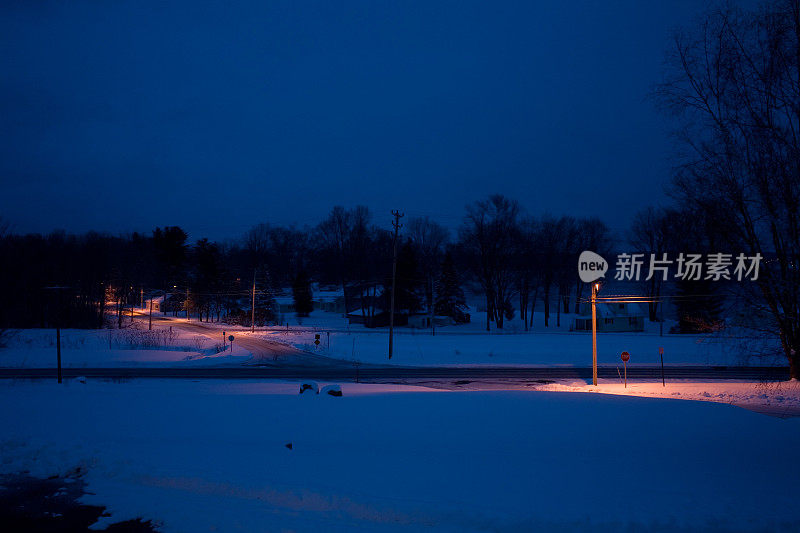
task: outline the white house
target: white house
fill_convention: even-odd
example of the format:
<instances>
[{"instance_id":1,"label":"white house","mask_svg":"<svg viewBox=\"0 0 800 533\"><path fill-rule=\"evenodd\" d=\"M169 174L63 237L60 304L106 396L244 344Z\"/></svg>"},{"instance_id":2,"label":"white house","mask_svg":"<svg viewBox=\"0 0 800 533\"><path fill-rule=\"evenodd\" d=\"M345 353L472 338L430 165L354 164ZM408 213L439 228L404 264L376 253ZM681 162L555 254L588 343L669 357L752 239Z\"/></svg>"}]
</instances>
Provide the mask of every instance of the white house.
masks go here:
<instances>
[{"instance_id":1,"label":"white house","mask_svg":"<svg viewBox=\"0 0 800 533\"><path fill-rule=\"evenodd\" d=\"M597 330L601 332L643 332L646 314L639 303L623 302L596 302ZM592 331L591 310L591 304L587 302L580 305L580 314L573 320L572 329L576 331Z\"/></svg>"}]
</instances>

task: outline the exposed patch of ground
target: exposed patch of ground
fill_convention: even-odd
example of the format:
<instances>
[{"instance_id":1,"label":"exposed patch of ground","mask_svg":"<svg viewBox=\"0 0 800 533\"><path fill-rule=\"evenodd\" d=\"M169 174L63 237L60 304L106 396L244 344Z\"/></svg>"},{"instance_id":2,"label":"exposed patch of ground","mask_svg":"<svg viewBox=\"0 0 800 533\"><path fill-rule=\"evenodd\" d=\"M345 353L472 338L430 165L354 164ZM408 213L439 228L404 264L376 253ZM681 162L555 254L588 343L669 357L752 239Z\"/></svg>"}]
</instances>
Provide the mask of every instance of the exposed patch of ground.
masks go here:
<instances>
[{"instance_id":1,"label":"exposed patch of ground","mask_svg":"<svg viewBox=\"0 0 800 533\"><path fill-rule=\"evenodd\" d=\"M81 504L78 500L84 493L85 483L78 477L54 477L43 479L32 477L26 474L0 475L0 522L4 531L47 532L69 532L90 531L89 527L105 514L105 507ZM148 533L158 531L151 522L138 519L113 524L101 531L119 533Z\"/></svg>"}]
</instances>

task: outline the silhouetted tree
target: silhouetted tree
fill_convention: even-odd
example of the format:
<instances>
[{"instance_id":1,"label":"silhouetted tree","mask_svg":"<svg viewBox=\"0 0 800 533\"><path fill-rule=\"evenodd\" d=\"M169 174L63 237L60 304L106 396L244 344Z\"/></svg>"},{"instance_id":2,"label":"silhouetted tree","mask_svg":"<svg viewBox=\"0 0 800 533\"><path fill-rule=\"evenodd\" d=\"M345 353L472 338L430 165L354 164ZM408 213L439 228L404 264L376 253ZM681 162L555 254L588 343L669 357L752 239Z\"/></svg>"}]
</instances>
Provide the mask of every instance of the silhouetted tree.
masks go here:
<instances>
[{"instance_id":1,"label":"silhouetted tree","mask_svg":"<svg viewBox=\"0 0 800 533\"><path fill-rule=\"evenodd\" d=\"M451 317L457 323L464 323L469 321L465 298L452 253L447 252L442 263L439 276L436 283L435 315Z\"/></svg>"},{"instance_id":2,"label":"silhouetted tree","mask_svg":"<svg viewBox=\"0 0 800 533\"><path fill-rule=\"evenodd\" d=\"M415 313L421 309L422 300L421 295L424 290L424 280L420 275L415 248L410 241L405 241L398 251L396 282L395 310L399 312ZM392 281L391 276L387 276L384 286L384 308L389 311Z\"/></svg>"},{"instance_id":3,"label":"silhouetted tree","mask_svg":"<svg viewBox=\"0 0 800 533\"><path fill-rule=\"evenodd\" d=\"M465 220L459 231L460 243L473 273L476 277L485 296L487 309L486 330L490 331L490 322L494 321L500 330L503 326L506 310L510 307L514 289L514 252L520 209L518 203L501 195L492 195L488 199L468 205Z\"/></svg>"},{"instance_id":4,"label":"silhouetted tree","mask_svg":"<svg viewBox=\"0 0 800 533\"><path fill-rule=\"evenodd\" d=\"M752 307L763 307L772 319L767 329L779 338L793 378L800 379L800 206L800 62L800 0L773 0L749 11L729 4L708 13L696 27L676 35L675 46L669 59L666 80L658 90L660 101L677 116L680 126L678 137L684 150L675 178L675 192L681 204L711 214L711 229L732 250L754 255L771 256L774 260L762 262L757 284L738 284L746 291L755 286L760 292L749 291L748 298Z\"/></svg>"},{"instance_id":5,"label":"silhouetted tree","mask_svg":"<svg viewBox=\"0 0 800 533\"><path fill-rule=\"evenodd\" d=\"M297 275L292 286L293 297L295 310L298 317L308 317L313 310L313 300L310 279L306 271L300 270Z\"/></svg>"}]
</instances>

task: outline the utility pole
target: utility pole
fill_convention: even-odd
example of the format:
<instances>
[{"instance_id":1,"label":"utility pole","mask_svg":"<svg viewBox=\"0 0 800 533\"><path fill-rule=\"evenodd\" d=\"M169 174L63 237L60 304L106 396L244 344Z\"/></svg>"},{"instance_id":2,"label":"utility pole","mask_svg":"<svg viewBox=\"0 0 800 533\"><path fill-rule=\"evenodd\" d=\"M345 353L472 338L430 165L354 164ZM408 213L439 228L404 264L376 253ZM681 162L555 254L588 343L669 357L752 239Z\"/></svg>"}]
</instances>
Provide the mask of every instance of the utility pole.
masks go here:
<instances>
[{"instance_id":1,"label":"utility pole","mask_svg":"<svg viewBox=\"0 0 800 533\"><path fill-rule=\"evenodd\" d=\"M391 222L394 229L393 250L392 282L392 286L390 302L390 318L389 341L389 359L391 359L393 354L393 336L394 314L395 303L396 281L397 257L397 244L399 229L403 226L399 221L404 215L397 210L393 210L392 213L395 219Z\"/></svg>"},{"instance_id":2,"label":"utility pole","mask_svg":"<svg viewBox=\"0 0 800 533\"><path fill-rule=\"evenodd\" d=\"M54 286L52 287L44 287L45 290L50 290L55 291L56 305L55 319L54 320L56 328L57 367L57 380L60 385L62 382L62 372L61 349L61 331L60 333L62 322L62 306L63 302L62 297L62 291L68 289L68 287L58 286Z\"/></svg>"},{"instance_id":3,"label":"utility pole","mask_svg":"<svg viewBox=\"0 0 800 533\"><path fill-rule=\"evenodd\" d=\"M153 299L152 296L150 300L149 311L149 324L148 329L152 331L152 323L153 303Z\"/></svg>"},{"instance_id":4,"label":"utility pole","mask_svg":"<svg viewBox=\"0 0 800 533\"><path fill-rule=\"evenodd\" d=\"M432 336L435 336L435 302L436 298L435 283L431 277L430 283L431 299L430 319L431 321L431 330Z\"/></svg>"},{"instance_id":5,"label":"utility pole","mask_svg":"<svg viewBox=\"0 0 800 533\"><path fill-rule=\"evenodd\" d=\"M60 324L60 320L57 324L56 332L57 340L57 379L59 384L63 383L62 382L62 376L61 353L61 345Z\"/></svg>"},{"instance_id":6,"label":"utility pole","mask_svg":"<svg viewBox=\"0 0 800 533\"><path fill-rule=\"evenodd\" d=\"M186 293L185 305L186 307L186 318L188 322L189 320L189 288L187 284Z\"/></svg>"},{"instance_id":7,"label":"utility pole","mask_svg":"<svg viewBox=\"0 0 800 533\"><path fill-rule=\"evenodd\" d=\"M252 296L251 319L251 333L254 333L255 315L255 302L256 280L256 269L254 269L253 283L252 292Z\"/></svg>"},{"instance_id":8,"label":"utility pole","mask_svg":"<svg viewBox=\"0 0 800 533\"><path fill-rule=\"evenodd\" d=\"M597 332L596 309L596 304L597 292L599 288L599 283L592 283L591 303L592 325L592 353L593 375L593 385L597 386L598 375L597 366Z\"/></svg>"}]
</instances>

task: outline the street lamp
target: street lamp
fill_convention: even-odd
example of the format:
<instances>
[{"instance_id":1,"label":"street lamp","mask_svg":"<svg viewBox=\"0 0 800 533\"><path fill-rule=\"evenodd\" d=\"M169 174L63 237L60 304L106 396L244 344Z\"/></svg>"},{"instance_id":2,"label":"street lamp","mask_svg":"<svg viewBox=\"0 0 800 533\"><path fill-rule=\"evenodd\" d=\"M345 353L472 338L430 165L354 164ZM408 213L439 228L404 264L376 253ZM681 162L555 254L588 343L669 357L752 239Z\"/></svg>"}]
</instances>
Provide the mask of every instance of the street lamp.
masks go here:
<instances>
[{"instance_id":1,"label":"street lamp","mask_svg":"<svg viewBox=\"0 0 800 533\"><path fill-rule=\"evenodd\" d=\"M596 306L597 294L602 284L598 281L592 284L591 301L592 329L592 355L593 385L597 386L598 375L597 368L597 334L596 311Z\"/></svg>"}]
</instances>

